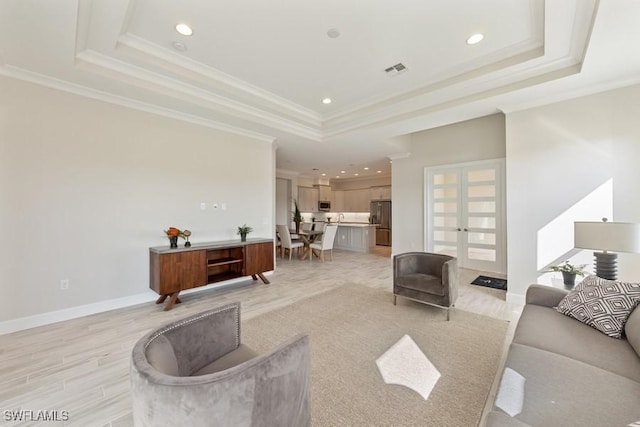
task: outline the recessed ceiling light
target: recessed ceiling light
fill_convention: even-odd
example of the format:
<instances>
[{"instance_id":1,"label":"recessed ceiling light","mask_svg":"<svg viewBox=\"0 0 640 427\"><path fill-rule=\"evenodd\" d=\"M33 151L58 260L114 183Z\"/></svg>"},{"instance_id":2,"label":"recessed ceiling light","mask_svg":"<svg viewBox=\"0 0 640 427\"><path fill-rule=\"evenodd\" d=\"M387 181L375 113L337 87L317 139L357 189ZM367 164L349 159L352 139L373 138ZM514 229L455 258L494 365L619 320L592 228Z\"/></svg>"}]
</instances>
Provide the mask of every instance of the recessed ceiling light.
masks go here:
<instances>
[{"instance_id":1,"label":"recessed ceiling light","mask_svg":"<svg viewBox=\"0 0 640 427\"><path fill-rule=\"evenodd\" d=\"M324 176L328 175L325 173L320 174L323 176Z\"/></svg>"},{"instance_id":2,"label":"recessed ceiling light","mask_svg":"<svg viewBox=\"0 0 640 427\"><path fill-rule=\"evenodd\" d=\"M182 23L180 23L175 26L176 31L180 34L186 36L191 36L193 33L193 29L192 31L191 27L186 24Z\"/></svg>"},{"instance_id":3,"label":"recessed ceiling light","mask_svg":"<svg viewBox=\"0 0 640 427\"><path fill-rule=\"evenodd\" d=\"M354 173L354 176L359 176L359 174L358 173Z\"/></svg>"},{"instance_id":4,"label":"recessed ceiling light","mask_svg":"<svg viewBox=\"0 0 640 427\"><path fill-rule=\"evenodd\" d=\"M176 41L172 42L172 43L173 48L178 51L183 52L187 51L187 45L181 42Z\"/></svg>"},{"instance_id":5,"label":"recessed ceiling light","mask_svg":"<svg viewBox=\"0 0 640 427\"><path fill-rule=\"evenodd\" d=\"M323 100L322 98L322 103L326 105L329 104L331 104L332 100L329 98L324 98Z\"/></svg>"},{"instance_id":6,"label":"recessed ceiling light","mask_svg":"<svg viewBox=\"0 0 640 427\"><path fill-rule=\"evenodd\" d=\"M369 167L364 167L364 170L369 170Z\"/></svg>"},{"instance_id":7,"label":"recessed ceiling light","mask_svg":"<svg viewBox=\"0 0 640 427\"><path fill-rule=\"evenodd\" d=\"M343 169L340 173L344 174L345 173L346 173Z\"/></svg>"},{"instance_id":8,"label":"recessed ceiling light","mask_svg":"<svg viewBox=\"0 0 640 427\"><path fill-rule=\"evenodd\" d=\"M480 33L476 33L468 38L465 42L469 45L473 45L478 43L483 40L484 36L484 35Z\"/></svg>"},{"instance_id":9,"label":"recessed ceiling light","mask_svg":"<svg viewBox=\"0 0 640 427\"><path fill-rule=\"evenodd\" d=\"M334 38L334 39L339 37L341 33L340 32L337 28L332 28L327 31L327 36L330 38Z\"/></svg>"},{"instance_id":10,"label":"recessed ceiling light","mask_svg":"<svg viewBox=\"0 0 640 427\"><path fill-rule=\"evenodd\" d=\"M336 178L340 178L339 174L337 177L336 175Z\"/></svg>"},{"instance_id":11,"label":"recessed ceiling light","mask_svg":"<svg viewBox=\"0 0 640 427\"><path fill-rule=\"evenodd\" d=\"M378 170L377 173L382 173L382 171L380 170Z\"/></svg>"}]
</instances>

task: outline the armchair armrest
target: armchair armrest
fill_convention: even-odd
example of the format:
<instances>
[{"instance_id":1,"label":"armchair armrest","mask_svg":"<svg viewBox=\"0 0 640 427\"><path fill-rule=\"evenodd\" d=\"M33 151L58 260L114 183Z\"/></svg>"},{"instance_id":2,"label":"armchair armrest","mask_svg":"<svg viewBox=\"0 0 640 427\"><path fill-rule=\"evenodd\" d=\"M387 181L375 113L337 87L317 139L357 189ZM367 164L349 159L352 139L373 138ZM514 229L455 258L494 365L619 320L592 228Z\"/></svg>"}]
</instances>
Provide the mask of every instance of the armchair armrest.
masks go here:
<instances>
[{"instance_id":1,"label":"armchair armrest","mask_svg":"<svg viewBox=\"0 0 640 427\"><path fill-rule=\"evenodd\" d=\"M529 286L526 293L526 303L549 307L553 307L557 306L564 296L567 295L568 291L548 286L534 284Z\"/></svg>"}]
</instances>

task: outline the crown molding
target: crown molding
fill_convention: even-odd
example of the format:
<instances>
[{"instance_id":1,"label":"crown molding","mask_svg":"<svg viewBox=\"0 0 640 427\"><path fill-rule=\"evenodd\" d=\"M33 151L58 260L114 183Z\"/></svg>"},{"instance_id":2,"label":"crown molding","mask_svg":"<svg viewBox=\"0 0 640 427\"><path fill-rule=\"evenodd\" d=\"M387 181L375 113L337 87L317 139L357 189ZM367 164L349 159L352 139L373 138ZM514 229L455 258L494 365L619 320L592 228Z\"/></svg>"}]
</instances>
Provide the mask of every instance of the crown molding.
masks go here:
<instances>
[{"instance_id":1,"label":"crown molding","mask_svg":"<svg viewBox=\"0 0 640 427\"><path fill-rule=\"evenodd\" d=\"M277 138L267 135L251 131L208 119L136 100L109 93L55 78L9 65L0 66L0 75L24 81L85 97L165 117L203 126L272 144Z\"/></svg>"},{"instance_id":2,"label":"crown molding","mask_svg":"<svg viewBox=\"0 0 640 427\"><path fill-rule=\"evenodd\" d=\"M405 152L403 153L391 154L386 157L391 160L395 160L407 158L411 156L411 153L409 152Z\"/></svg>"},{"instance_id":3,"label":"crown molding","mask_svg":"<svg viewBox=\"0 0 640 427\"><path fill-rule=\"evenodd\" d=\"M587 96L594 95L600 93L640 84L640 76L636 76L625 79L611 81L595 85L585 85L576 89L562 92L556 92L551 96L546 96L542 98L534 100L529 100L525 102L512 103L501 105L497 107L503 114L509 114L534 108Z\"/></svg>"},{"instance_id":4,"label":"crown molding","mask_svg":"<svg viewBox=\"0 0 640 427\"><path fill-rule=\"evenodd\" d=\"M95 67L104 72L109 72L117 74L120 80L138 87L142 86L157 92L163 93L201 106L213 111L231 115L249 121L277 129L314 140L319 141L322 136L318 129L300 124L282 117L214 93L193 85L157 73L92 50L86 50L76 54L76 66Z\"/></svg>"},{"instance_id":5,"label":"crown molding","mask_svg":"<svg viewBox=\"0 0 640 427\"><path fill-rule=\"evenodd\" d=\"M120 50L123 46L133 51L135 55L147 61L159 63L165 66L170 63L172 70L186 77L194 77L194 75L205 78L208 84L230 93L239 93L266 102L266 107L291 116L295 119L305 122L313 126L319 127L322 119L320 114L297 104L289 100L211 67L205 65L188 57L173 52L130 33L125 33L118 38L116 48Z\"/></svg>"}]
</instances>

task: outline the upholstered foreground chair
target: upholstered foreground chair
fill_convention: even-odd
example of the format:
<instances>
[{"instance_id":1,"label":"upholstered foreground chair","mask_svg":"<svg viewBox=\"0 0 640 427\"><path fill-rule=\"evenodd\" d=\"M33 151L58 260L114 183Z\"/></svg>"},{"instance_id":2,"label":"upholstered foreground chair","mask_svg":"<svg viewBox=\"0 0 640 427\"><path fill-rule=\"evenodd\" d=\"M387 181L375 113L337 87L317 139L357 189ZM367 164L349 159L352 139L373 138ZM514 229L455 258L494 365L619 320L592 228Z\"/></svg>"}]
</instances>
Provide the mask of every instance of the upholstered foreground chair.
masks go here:
<instances>
[{"instance_id":1,"label":"upholstered foreground chair","mask_svg":"<svg viewBox=\"0 0 640 427\"><path fill-rule=\"evenodd\" d=\"M310 262L312 261L314 252L317 252L318 257L324 262L324 252L328 250L330 253L330 260L333 261L333 248L338 226L336 225L327 225L321 237L321 241L312 243L309 246L311 251L310 256Z\"/></svg>"},{"instance_id":2,"label":"upholstered foreground chair","mask_svg":"<svg viewBox=\"0 0 640 427\"><path fill-rule=\"evenodd\" d=\"M240 303L233 303L176 321L146 335L135 344L132 354L131 373L131 391L133 402L134 426L212 426L221 427L266 426L310 426L310 361L308 337L300 335L286 341L269 352L259 355L240 342Z\"/></svg>"},{"instance_id":3,"label":"upholstered foreground chair","mask_svg":"<svg viewBox=\"0 0 640 427\"><path fill-rule=\"evenodd\" d=\"M458 274L457 259L448 255L420 252L411 252L395 255L393 261L393 289L395 306L397 295L431 305L437 306L446 309L447 315L449 321L449 309L454 305L458 295Z\"/></svg>"},{"instance_id":4,"label":"upholstered foreground chair","mask_svg":"<svg viewBox=\"0 0 640 427\"><path fill-rule=\"evenodd\" d=\"M291 235L287 226L285 225L276 225L276 230L281 242L281 247L284 252L289 251L289 260L291 260L292 254L292 249L297 249L299 255L299 249L304 247L304 243L298 240L292 240Z\"/></svg>"}]
</instances>

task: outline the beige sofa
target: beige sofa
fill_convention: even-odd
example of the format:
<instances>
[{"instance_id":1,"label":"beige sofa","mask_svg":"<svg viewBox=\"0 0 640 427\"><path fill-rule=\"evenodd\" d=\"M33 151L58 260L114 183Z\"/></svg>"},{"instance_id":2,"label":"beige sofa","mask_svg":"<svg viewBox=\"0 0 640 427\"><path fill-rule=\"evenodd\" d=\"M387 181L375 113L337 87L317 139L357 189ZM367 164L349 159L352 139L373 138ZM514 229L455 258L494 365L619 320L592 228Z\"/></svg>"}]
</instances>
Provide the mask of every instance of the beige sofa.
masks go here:
<instances>
[{"instance_id":1,"label":"beige sofa","mask_svg":"<svg viewBox=\"0 0 640 427\"><path fill-rule=\"evenodd\" d=\"M504 369L501 373L500 386L492 408L485 418L485 425L493 427L510 426L604 426L602 427L640 425L640 309L635 309L625 325L623 339L611 338L597 330L576 320L559 313L554 309L566 294L564 290L533 284L527 291L526 304L517 326Z\"/></svg>"}]
</instances>

